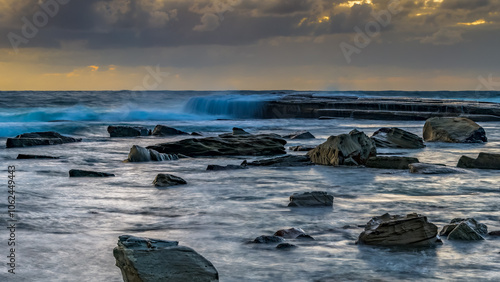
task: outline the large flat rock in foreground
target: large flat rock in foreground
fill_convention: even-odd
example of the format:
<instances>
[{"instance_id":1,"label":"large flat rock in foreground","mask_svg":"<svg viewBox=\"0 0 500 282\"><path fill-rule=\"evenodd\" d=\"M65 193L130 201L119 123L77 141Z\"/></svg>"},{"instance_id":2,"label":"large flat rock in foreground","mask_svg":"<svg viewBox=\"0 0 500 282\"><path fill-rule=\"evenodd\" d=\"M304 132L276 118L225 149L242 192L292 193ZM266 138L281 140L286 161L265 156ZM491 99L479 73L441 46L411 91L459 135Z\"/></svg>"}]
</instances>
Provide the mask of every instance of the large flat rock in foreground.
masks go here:
<instances>
[{"instance_id":1,"label":"large flat rock in foreground","mask_svg":"<svg viewBox=\"0 0 500 282\"><path fill-rule=\"evenodd\" d=\"M13 138L8 138L6 142L6 148L21 147L25 147L43 145L55 145L67 143L79 142L83 139L79 138L75 138L64 136L56 132L35 132L31 133L25 133L17 136Z\"/></svg>"},{"instance_id":2,"label":"large flat rock in foreground","mask_svg":"<svg viewBox=\"0 0 500 282\"><path fill-rule=\"evenodd\" d=\"M212 263L192 249L187 247L181 246L175 241L168 241L124 235L119 237L118 246L114 248L113 253L116 260L116 264L121 270L124 282L147 282L170 281L197 281L201 282L218 281L219 277L218 273Z\"/></svg>"},{"instance_id":3,"label":"large flat rock in foreground","mask_svg":"<svg viewBox=\"0 0 500 282\"><path fill-rule=\"evenodd\" d=\"M286 141L276 134L246 135L232 135L228 134L217 137L199 138L192 138L179 141L154 145L146 148L167 154L181 154L192 157L209 156L255 156L276 155L287 154L285 149Z\"/></svg>"}]
</instances>

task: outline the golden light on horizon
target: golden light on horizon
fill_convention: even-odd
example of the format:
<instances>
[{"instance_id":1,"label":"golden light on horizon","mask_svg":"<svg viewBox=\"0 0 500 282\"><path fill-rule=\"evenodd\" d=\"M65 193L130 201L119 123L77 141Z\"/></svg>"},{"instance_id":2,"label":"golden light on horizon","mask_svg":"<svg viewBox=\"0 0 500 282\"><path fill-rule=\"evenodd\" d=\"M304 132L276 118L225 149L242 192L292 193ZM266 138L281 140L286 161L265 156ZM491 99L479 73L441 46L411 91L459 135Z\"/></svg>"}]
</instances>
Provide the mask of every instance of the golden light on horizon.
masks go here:
<instances>
[{"instance_id":1,"label":"golden light on horizon","mask_svg":"<svg viewBox=\"0 0 500 282\"><path fill-rule=\"evenodd\" d=\"M480 19L473 22L465 23L458 23L458 25L474 26L477 25L487 24L488 22L487 23L484 19Z\"/></svg>"},{"instance_id":2,"label":"golden light on horizon","mask_svg":"<svg viewBox=\"0 0 500 282\"><path fill-rule=\"evenodd\" d=\"M356 1L347 1L346 3L342 3L338 5L344 7L349 7L349 8L354 6L355 5L359 5L366 4L373 5L372 0L360 0Z\"/></svg>"},{"instance_id":3,"label":"golden light on horizon","mask_svg":"<svg viewBox=\"0 0 500 282\"><path fill-rule=\"evenodd\" d=\"M330 20L330 17L328 16L324 16L318 20L319 23L326 22Z\"/></svg>"}]
</instances>

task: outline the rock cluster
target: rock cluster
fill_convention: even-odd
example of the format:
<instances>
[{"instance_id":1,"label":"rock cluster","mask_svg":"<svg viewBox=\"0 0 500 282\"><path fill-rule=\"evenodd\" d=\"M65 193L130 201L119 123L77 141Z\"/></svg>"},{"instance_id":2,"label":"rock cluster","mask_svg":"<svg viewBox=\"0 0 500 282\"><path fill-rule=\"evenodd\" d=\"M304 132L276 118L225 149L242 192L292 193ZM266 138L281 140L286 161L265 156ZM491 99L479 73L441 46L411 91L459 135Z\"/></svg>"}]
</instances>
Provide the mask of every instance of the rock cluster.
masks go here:
<instances>
[{"instance_id":1,"label":"rock cluster","mask_svg":"<svg viewBox=\"0 0 500 282\"><path fill-rule=\"evenodd\" d=\"M131 282L183 281L219 281L219 275L216 269L212 263L192 249L184 246L179 246L178 241L168 241L123 235L119 237L118 246L114 248L113 253L116 260L116 266L120 268L124 281Z\"/></svg>"},{"instance_id":2,"label":"rock cluster","mask_svg":"<svg viewBox=\"0 0 500 282\"><path fill-rule=\"evenodd\" d=\"M375 157L377 152L376 149L375 142L362 132L354 130L348 134L344 134L337 136L330 136L326 142L318 146L314 149L308 152L308 155L314 163L322 165L331 165L335 166L342 165L364 165L370 157Z\"/></svg>"},{"instance_id":3,"label":"rock cluster","mask_svg":"<svg viewBox=\"0 0 500 282\"><path fill-rule=\"evenodd\" d=\"M484 236L488 234L487 227L485 224L478 223L475 219L471 218L464 219L462 218L456 218L451 221L449 225L444 226L440 233L441 236L447 236L447 240L464 240L471 241L480 240L484 240Z\"/></svg>"},{"instance_id":4,"label":"rock cluster","mask_svg":"<svg viewBox=\"0 0 500 282\"><path fill-rule=\"evenodd\" d=\"M75 138L64 136L56 132L43 132L25 133L17 136L13 138L8 138L6 142L6 147L8 148L19 147L23 147L43 145L57 145L61 144L77 142L81 142L83 140L80 138Z\"/></svg>"},{"instance_id":5,"label":"rock cluster","mask_svg":"<svg viewBox=\"0 0 500 282\"><path fill-rule=\"evenodd\" d=\"M435 117L427 120L424 126L423 133L424 140L430 142L468 143L487 142L486 134L484 129L476 123L470 119L457 117L453 118L445 117Z\"/></svg>"}]
</instances>

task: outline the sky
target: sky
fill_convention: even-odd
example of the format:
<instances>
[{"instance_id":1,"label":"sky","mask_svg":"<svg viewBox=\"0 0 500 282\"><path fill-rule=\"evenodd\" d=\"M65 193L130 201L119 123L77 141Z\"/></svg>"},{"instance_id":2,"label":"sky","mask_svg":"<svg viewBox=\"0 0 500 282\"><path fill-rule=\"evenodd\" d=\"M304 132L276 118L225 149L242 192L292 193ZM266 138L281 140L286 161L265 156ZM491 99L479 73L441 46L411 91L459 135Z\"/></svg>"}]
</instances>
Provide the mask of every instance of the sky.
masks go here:
<instances>
[{"instance_id":1,"label":"sky","mask_svg":"<svg viewBox=\"0 0 500 282\"><path fill-rule=\"evenodd\" d=\"M500 90L500 0L363 0L357 1L329 0L0 0L0 90L279 90Z\"/></svg>"}]
</instances>

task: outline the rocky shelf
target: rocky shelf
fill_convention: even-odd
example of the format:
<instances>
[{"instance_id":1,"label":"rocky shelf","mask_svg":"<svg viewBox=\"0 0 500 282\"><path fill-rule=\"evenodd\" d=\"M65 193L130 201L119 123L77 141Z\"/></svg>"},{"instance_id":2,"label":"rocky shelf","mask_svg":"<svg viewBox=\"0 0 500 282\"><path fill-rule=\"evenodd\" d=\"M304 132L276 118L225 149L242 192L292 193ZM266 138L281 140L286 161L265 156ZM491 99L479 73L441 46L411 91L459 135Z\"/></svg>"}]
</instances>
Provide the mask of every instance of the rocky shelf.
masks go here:
<instances>
[{"instance_id":1,"label":"rocky shelf","mask_svg":"<svg viewBox=\"0 0 500 282\"><path fill-rule=\"evenodd\" d=\"M349 118L383 120L425 120L431 117L465 117L475 121L500 121L500 104L496 103L456 100L432 99L428 98L368 97L339 96L335 97L315 97L311 94L301 94L299 95L291 95L285 96L278 100L266 103L263 109L259 114L261 118L321 118L325 119L332 118Z\"/></svg>"}]
</instances>

